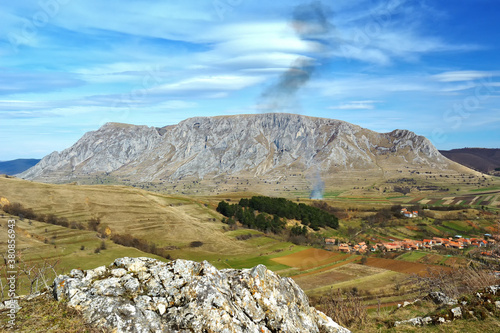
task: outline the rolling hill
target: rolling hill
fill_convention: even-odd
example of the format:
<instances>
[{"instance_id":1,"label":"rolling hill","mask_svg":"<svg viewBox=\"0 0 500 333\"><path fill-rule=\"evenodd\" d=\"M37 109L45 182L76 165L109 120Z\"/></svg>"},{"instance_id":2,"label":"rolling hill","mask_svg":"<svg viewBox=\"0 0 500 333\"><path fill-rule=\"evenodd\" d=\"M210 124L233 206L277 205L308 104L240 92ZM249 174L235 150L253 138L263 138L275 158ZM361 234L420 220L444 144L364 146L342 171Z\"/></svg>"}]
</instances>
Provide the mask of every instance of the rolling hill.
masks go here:
<instances>
[{"instance_id":1,"label":"rolling hill","mask_svg":"<svg viewBox=\"0 0 500 333\"><path fill-rule=\"evenodd\" d=\"M500 149L476 148L461 148L463 149L444 150L440 150L440 153L451 160L452 160L465 166L484 173L488 173L492 174L496 171L496 173L500 174L500 155Z\"/></svg>"}]
</instances>

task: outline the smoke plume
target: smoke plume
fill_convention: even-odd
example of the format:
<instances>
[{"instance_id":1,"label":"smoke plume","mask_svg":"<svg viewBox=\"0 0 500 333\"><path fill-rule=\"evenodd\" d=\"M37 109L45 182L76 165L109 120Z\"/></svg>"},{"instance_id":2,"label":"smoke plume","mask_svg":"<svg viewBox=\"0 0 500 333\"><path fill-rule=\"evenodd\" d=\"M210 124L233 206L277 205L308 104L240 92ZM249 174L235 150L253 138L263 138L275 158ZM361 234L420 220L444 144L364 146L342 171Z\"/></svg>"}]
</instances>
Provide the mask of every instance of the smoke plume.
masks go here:
<instances>
[{"instance_id":1,"label":"smoke plume","mask_svg":"<svg viewBox=\"0 0 500 333\"><path fill-rule=\"evenodd\" d=\"M261 95L260 109L265 112L274 112L295 109L298 102L297 97L297 93L310 79L317 65L317 60L307 56L299 56L291 65L289 69L281 75L277 82L266 89ZM327 42L334 27L328 20L327 10L319 0L311 3L297 6L293 11L291 24L299 38L313 46L315 53L319 52L322 53L326 47Z\"/></svg>"},{"instance_id":2,"label":"smoke plume","mask_svg":"<svg viewBox=\"0 0 500 333\"><path fill-rule=\"evenodd\" d=\"M318 200L323 199L324 187L324 182L321 178L319 171L318 169L313 180L313 187L310 195L310 199L313 199Z\"/></svg>"}]
</instances>

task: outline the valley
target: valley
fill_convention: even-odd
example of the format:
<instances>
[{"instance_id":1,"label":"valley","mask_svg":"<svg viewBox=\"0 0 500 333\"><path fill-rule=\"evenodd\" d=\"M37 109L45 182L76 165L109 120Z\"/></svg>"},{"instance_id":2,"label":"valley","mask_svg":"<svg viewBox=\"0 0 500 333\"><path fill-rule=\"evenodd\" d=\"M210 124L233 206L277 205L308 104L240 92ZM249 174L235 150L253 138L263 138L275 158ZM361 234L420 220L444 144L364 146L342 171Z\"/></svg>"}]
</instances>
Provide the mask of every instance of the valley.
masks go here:
<instances>
[{"instance_id":1,"label":"valley","mask_svg":"<svg viewBox=\"0 0 500 333\"><path fill-rule=\"evenodd\" d=\"M389 328L398 304L415 300L427 292L432 281L451 286L464 286L463 276L477 282L496 281L493 271L500 271L500 178L475 171L447 159L425 138L405 130L378 133L341 121L287 114L260 114L188 119L176 125L159 128L111 123L85 135L69 149L48 155L33 167L16 176L0 176L0 253L8 253L8 220L15 219L16 252L19 270L17 290L23 295L42 288L58 274L67 273L75 268L89 269L108 264L119 257L150 257L165 261L180 259L207 261L218 269L250 268L262 264L279 275L293 279L305 292L315 307L335 316L327 307L345 303L331 300L340 298L365 315L348 319L334 318L353 329L363 331L362 318L371 318L368 325ZM8 286L3 274L1 288ZM6 260L0 271L7 272Z\"/></svg>"},{"instance_id":2,"label":"valley","mask_svg":"<svg viewBox=\"0 0 500 333\"><path fill-rule=\"evenodd\" d=\"M333 238L346 243L364 241L370 244L408 239L419 239L437 237L453 237L457 234L467 237L483 237L484 233L499 234L500 191L496 188L498 180L494 178L488 179L489 187L478 190L476 183L463 186L454 197L446 191L411 191L405 195L377 190L375 185L367 188L326 193L322 201L308 199L307 192L288 195L289 200L314 205L321 202L334 209L340 224L338 229L322 228L317 232L310 230L308 239L293 240L285 233L275 234L222 223L222 216L215 210L219 202L237 203L241 198L249 198L257 193L235 192L210 196L205 195L195 196L165 194L121 185L103 185L45 184L3 176L0 180L0 194L3 204L17 202L39 214L51 214L85 226L93 218L99 218L101 230L109 229L106 233L61 226L34 220L18 219L16 231L19 256L26 268L35 265L54 265L58 274L76 267L83 269L93 268L124 256L147 256L166 260L180 258L201 261L206 260L218 268L244 268L263 264L280 275L293 278L314 301L331 290L354 290L368 308L379 307L391 309L399 303L418 297L419 291L411 283L413 274L425 275L429 269L449 271L482 264L495 265L498 259L483 256L480 252L497 250L489 248L479 251L471 247L460 250L435 248L411 251L352 253L339 253L336 245L327 245L324 239ZM115 243L112 236L129 234L163 250L164 257ZM417 207L423 212L418 218L410 218L380 215L394 206ZM29 292L29 278L20 278L20 291ZM17 218L3 213L2 229L6 228L6 219ZM0 239L1 252L6 252L6 239Z\"/></svg>"}]
</instances>

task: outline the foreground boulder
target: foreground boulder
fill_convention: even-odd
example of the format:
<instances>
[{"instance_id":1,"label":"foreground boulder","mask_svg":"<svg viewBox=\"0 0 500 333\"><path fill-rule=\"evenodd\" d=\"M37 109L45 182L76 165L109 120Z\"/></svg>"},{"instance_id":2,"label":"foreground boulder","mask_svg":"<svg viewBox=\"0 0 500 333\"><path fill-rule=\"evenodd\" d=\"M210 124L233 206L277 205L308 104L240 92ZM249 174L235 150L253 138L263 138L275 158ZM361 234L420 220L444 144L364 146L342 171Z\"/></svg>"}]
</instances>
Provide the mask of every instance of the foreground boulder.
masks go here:
<instances>
[{"instance_id":1,"label":"foreground boulder","mask_svg":"<svg viewBox=\"0 0 500 333\"><path fill-rule=\"evenodd\" d=\"M261 265L248 269L238 270L230 269L218 270L206 261L200 263L184 260L177 260L167 263L149 258L125 258L116 259L109 267L102 266L88 271L74 270L68 275L59 276L54 280L53 291L55 299L67 301L68 305L81 311L86 321L100 327L113 329L119 332L295 332L349 332L324 314L309 305L307 297L298 285L290 278L282 278Z\"/></svg>"}]
</instances>

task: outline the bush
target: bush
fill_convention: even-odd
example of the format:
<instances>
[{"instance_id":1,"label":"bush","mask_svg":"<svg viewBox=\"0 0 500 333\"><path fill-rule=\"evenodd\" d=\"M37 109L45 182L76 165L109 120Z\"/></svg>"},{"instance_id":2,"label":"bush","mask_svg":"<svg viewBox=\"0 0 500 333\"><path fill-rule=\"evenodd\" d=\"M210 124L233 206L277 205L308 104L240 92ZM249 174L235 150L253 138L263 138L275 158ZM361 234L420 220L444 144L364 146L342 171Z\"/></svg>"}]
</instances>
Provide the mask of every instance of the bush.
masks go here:
<instances>
[{"instance_id":1,"label":"bush","mask_svg":"<svg viewBox=\"0 0 500 333\"><path fill-rule=\"evenodd\" d=\"M366 323L367 317L367 313L366 306L362 304L361 298L357 296L357 289L353 289L349 291L343 291L339 290L326 296L322 296L318 299L311 298L311 300L314 305L320 307L326 315L331 317L336 322L341 325L348 327L358 326L359 327Z\"/></svg>"},{"instance_id":2,"label":"bush","mask_svg":"<svg viewBox=\"0 0 500 333\"><path fill-rule=\"evenodd\" d=\"M191 242L189 246L192 248L194 248L201 247L203 244L203 242L199 241L194 241L192 242Z\"/></svg>"},{"instance_id":3,"label":"bush","mask_svg":"<svg viewBox=\"0 0 500 333\"><path fill-rule=\"evenodd\" d=\"M98 227L100 223L101 223L100 218L91 218L88 223L88 229L94 231L98 231Z\"/></svg>"}]
</instances>

